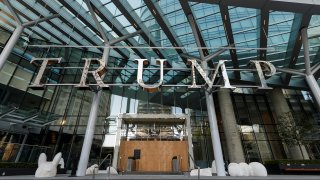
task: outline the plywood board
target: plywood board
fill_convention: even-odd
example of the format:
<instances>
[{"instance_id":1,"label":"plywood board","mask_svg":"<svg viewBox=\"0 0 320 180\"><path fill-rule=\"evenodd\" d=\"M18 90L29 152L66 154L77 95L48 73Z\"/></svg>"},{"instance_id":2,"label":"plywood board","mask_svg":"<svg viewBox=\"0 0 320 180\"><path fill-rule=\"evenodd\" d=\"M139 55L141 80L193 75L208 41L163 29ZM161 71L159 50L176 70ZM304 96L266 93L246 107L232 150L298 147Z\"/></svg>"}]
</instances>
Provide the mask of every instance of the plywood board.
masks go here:
<instances>
[{"instance_id":1,"label":"plywood board","mask_svg":"<svg viewBox=\"0 0 320 180\"><path fill-rule=\"evenodd\" d=\"M188 171L188 145L187 141L121 141L119 154L118 169L121 171L126 171L128 157L133 157L134 149L141 149L140 159L135 160L135 171L138 171L168 172L172 171L172 158L175 156L179 157L180 165L182 171Z\"/></svg>"}]
</instances>

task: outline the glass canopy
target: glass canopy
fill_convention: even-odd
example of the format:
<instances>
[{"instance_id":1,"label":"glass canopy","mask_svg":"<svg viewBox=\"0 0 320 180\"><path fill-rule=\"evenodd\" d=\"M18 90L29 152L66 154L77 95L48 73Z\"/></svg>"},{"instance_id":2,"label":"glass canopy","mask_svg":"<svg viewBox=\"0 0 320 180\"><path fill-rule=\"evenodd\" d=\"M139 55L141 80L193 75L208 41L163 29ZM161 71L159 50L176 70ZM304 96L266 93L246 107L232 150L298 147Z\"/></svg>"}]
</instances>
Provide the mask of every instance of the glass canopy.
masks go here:
<instances>
[{"instance_id":1,"label":"glass canopy","mask_svg":"<svg viewBox=\"0 0 320 180\"><path fill-rule=\"evenodd\" d=\"M310 57L312 65L319 63L319 39L320 17L315 13L305 13L301 10L296 10L299 4L292 1L287 1L288 5L284 10L271 3L264 6L254 3L247 2L240 4L235 1L230 1L218 4L214 1L198 0L183 1L173 0L95 0L90 3L101 26L109 41L140 30L140 34L115 44L111 51L111 56L118 58L118 62L114 62L111 66L116 67L120 66L126 68L118 71L119 76L108 80L114 83L133 83L136 78L136 70L137 66L133 60L137 58L148 59L150 68L159 67L154 60L159 59L167 59L167 66L174 69L165 71L164 81L179 84L190 84L189 74L183 71L175 71L174 68L185 68L190 67L186 63L187 57L201 59L202 52L206 56L217 52L221 47L234 46L208 61L213 65L222 59L231 60L227 64L227 68L245 68L250 60L263 60L271 62L277 67L304 70L304 60L302 44L299 40L301 27L308 26ZM14 11L23 22L34 20L59 13L60 17L36 24L25 29L24 33L26 37L44 40L56 46L61 45L88 49L98 54L102 54L102 49L97 47L105 43L84 0L39 0L17 1L10 1L10 3ZM4 1L0 1L0 25L8 30L13 31L16 25L14 17ZM283 86L298 86L295 82L304 77L298 76L290 76L288 81L283 81L281 77L288 76L284 73L279 73L267 83ZM155 83L159 77L159 70L144 70L145 82ZM248 80L246 72L242 72L240 78L234 77L237 81ZM192 26L199 30L198 34L193 33ZM195 20L194 24L190 23L189 15ZM201 46L197 45L197 39L199 39ZM317 3L311 6L319 7Z\"/></svg>"}]
</instances>

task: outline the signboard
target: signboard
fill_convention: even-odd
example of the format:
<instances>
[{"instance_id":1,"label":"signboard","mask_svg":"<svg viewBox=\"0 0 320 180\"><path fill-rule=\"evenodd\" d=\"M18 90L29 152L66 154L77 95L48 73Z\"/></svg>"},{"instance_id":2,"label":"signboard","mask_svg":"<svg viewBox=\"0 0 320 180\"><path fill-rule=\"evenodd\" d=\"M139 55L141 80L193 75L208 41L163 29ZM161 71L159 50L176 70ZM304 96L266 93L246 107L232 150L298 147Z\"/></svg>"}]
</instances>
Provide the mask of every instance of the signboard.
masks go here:
<instances>
[{"instance_id":1,"label":"signboard","mask_svg":"<svg viewBox=\"0 0 320 180\"><path fill-rule=\"evenodd\" d=\"M49 84L41 83L42 78L46 69L48 65L59 64L62 58L36 58L31 61L31 63L39 62L38 61L42 62L37 75L33 83L33 84L29 86L33 89L42 89L46 86L51 85L72 85L79 88L83 89L90 88L90 86L94 86L99 87L96 89L108 88L111 84L105 84L103 81L104 74L109 70L106 65L102 59L92 58L84 58L85 64L83 68L81 78L79 84ZM196 75L195 71L197 70L206 83L205 89L210 93L214 85L215 79L219 76L223 78L223 85L219 86L221 88L235 89L238 86L230 84L230 83L227 71L225 64L228 60L220 60L213 71L213 72L203 68L195 59L191 59L187 60L191 63L192 84L188 85L188 88L199 88L204 86L197 85L196 80ZM257 60L253 60L249 62L248 66L256 75L259 84L258 89L272 89L267 85L265 77L269 77L275 74L276 68L270 62ZM160 79L158 83L152 84L145 84L143 80L143 63L148 59L135 59L138 63L137 74L137 81L140 86L145 89L149 92L154 92L153 90L158 88L163 85L163 65L166 60L164 59L157 59L160 65ZM89 74L91 74L96 82L96 84L86 84L86 80ZM90 65L94 63L100 64L97 69L89 71ZM121 83L116 85L121 86ZM209 75L211 72L212 76ZM242 85L241 87L246 87Z\"/></svg>"}]
</instances>

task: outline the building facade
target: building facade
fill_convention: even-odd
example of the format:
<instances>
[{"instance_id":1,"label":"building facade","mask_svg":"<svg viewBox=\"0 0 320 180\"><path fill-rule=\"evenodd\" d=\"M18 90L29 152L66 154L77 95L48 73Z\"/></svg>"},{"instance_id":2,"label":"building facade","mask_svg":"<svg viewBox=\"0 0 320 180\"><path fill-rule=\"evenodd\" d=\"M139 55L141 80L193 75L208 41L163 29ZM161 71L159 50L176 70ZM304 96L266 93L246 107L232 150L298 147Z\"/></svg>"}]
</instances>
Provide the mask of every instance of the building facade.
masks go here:
<instances>
[{"instance_id":1,"label":"building facade","mask_svg":"<svg viewBox=\"0 0 320 180\"><path fill-rule=\"evenodd\" d=\"M317 97L310 86L301 75L285 73L285 68L300 72L307 71L305 50L301 38L301 29L307 28L308 58L314 71L314 79L319 80L319 38L320 16L315 13L295 12L297 3L288 1L288 9L275 8L272 3L263 7L257 7L253 5L217 4L204 1L184 1L171 0L149 1L95 1L90 3L96 15L89 14L90 9L86 2L81 0L67 2L62 0L50 1L6 1L0 1L0 44L2 53L11 42L17 21L11 13L16 13L23 23L58 13L60 17L37 23L23 30L0 71L0 156L2 162L21 162L36 163L40 153L44 152L50 158L60 151L68 169L72 168L74 160L80 158L88 124L90 121L95 94L100 92L91 149L88 157L88 165L99 163L110 153L115 153L113 148L103 146L106 136L117 132L117 117L121 114L187 114L190 118L194 163L202 167L210 166L215 157L212 135L211 119L209 114L207 96L213 97L213 103L224 162L263 162L281 159L320 159L320 142L319 129L320 117ZM187 59L204 59L211 55L221 51L221 47L230 47L219 54L208 59L208 65L211 71L219 60L229 60L226 65L231 84L237 86L237 91L216 87L208 93L205 86L195 89L188 88L192 81L191 66L187 63ZM105 49L100 49L104 39L102 31L110 42L139 30L139 34L115 43L108 57L107 72L102 76L104 83L109 85L109 89L102 89L90 85L85 91L73 85L80 82L85 64L84 58L102 58ZM259 90L255 76L255 71L247 71L247 65L250 60L260 60L272 63L277 69L277 73L267 80L268 90ZM157 83L161 75L155 59L166 59L163 85L155 92L146 91L137 84L137 65L133 59L148 59L148 63L144 65L143 80L147 85ZM30 63L33 58L61 58L62 62L53 66L48 66L41 81L44 84L72 84L68 85L49 85L40 90L35 90L30 87L34 82L41 66ZM207 84L196 71L196 84ZM223 79L221 74L213 84L222 86ZM87 84L96 84L95 78L90 76L86 79ZM103 31L99 30L91 16L96 17ZM97 69L98 65L93 64L90 69ZM8 9L8 5L13 7L14 12Z\"/></svg>"}]
</instances>

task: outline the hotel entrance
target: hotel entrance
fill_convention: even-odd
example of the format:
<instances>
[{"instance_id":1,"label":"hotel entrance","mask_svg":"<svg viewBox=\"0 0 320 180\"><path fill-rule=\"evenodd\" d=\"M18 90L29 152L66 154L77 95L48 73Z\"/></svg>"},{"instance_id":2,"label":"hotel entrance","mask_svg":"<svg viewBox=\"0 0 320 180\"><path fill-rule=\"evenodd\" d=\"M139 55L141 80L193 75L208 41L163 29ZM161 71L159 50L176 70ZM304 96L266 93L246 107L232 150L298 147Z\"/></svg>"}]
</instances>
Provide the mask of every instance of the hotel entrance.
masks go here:
<instances>
[{"instance_id":1,"label":"hotel entrance","mask_svg":"<svg viewBox=\"0 0 320 180\"><path fill-rule=\"evenodd\" d=\"M187 115L154 114L153 114L120 114L118 121L118 127L117 144L120 146L116 146L114 155L117 159L114 158L114 167L117 167L120 172L165 172L169 173L172 172L177 173L190 170L188 169L194 165L191 159L193 158L193 152L191 144L190 119Z\"/></svg>"}]
</instances>

